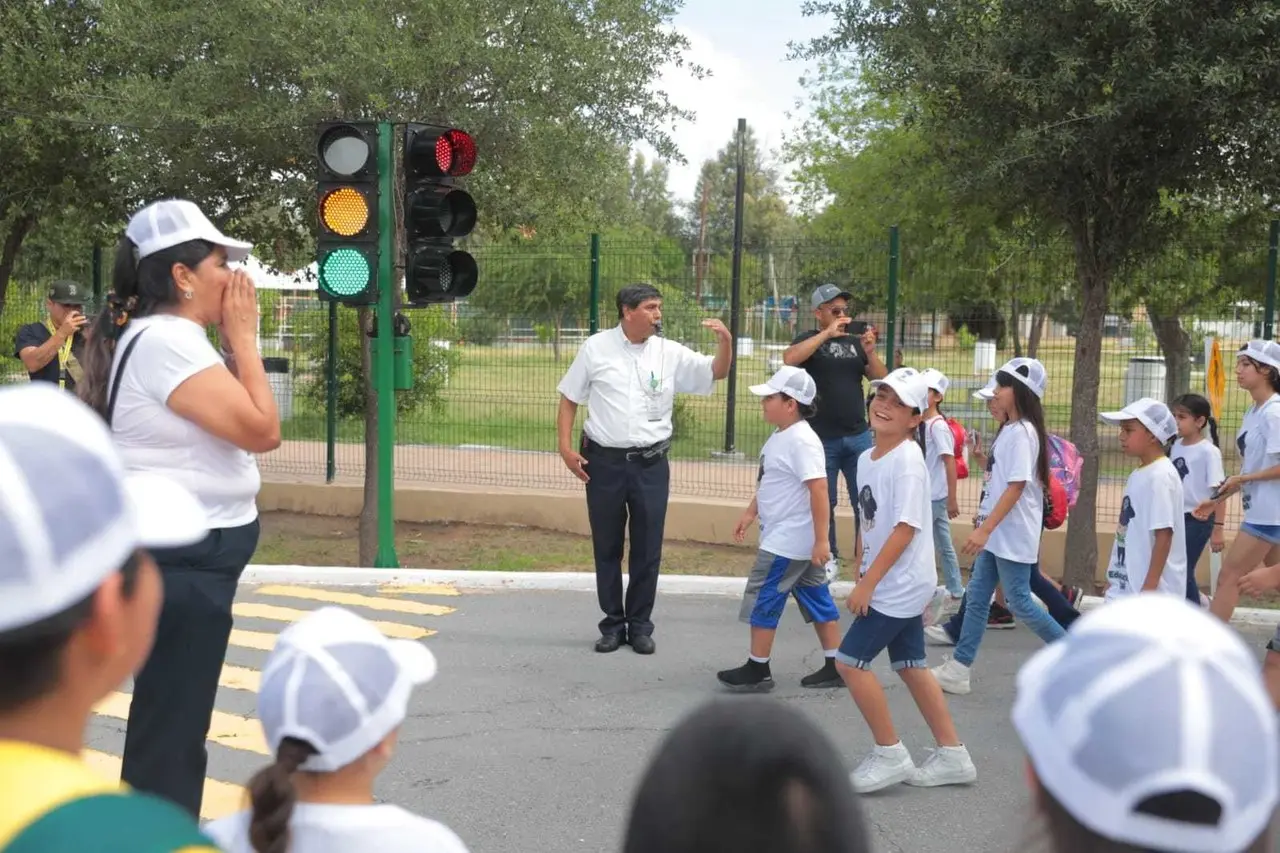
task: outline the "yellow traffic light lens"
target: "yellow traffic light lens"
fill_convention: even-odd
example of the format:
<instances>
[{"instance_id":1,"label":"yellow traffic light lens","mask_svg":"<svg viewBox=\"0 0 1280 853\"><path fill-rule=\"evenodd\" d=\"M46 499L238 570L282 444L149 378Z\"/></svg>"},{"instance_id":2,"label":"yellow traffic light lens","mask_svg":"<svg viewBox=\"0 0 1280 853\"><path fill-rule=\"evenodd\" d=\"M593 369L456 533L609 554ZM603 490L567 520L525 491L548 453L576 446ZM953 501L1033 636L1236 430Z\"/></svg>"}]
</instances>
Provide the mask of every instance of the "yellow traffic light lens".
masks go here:
<instances>
[{"instance_id":1,"label":"yellow traffic light lens","mask_svg":"<svg viewBox=\"0 0 1280 853\"><path fill-rule=\"evenodd\" d=\"M360 233L367 225L370 213L368 203L361 193L350 187L340 187L324 196L321 202L321 222L330 231L343 237L351 237Z\"/></svg>"}]
</instances>

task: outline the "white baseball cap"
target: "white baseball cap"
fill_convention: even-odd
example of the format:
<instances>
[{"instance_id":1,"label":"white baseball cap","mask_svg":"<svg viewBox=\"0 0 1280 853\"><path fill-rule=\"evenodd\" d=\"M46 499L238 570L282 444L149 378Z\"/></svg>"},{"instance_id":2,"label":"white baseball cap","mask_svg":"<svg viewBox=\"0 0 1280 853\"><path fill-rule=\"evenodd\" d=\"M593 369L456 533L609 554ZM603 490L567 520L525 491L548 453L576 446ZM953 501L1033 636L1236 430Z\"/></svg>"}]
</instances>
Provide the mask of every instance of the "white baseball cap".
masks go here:
<instances>
[{"instance_id":1,"label":"white baseball cap","mask_svg":"<svg viewBox=\"0 0 1280 853\"><path fill-rule=\"evenodd\" d=\"M300 766L306 771L331 772L347 766L374 748L405 720L412 689L433 679L437 671L436 659L427 647L416 641L388 639L371 623L345 608L329 606L316 610L281 633L264 669L258 697L258 712L268 743L274 754L286 736L305 741L317 751Z\"/></svg>"},{"instance_id":2,"label":"white baseball cap","mask_svg":"<svg viewBox=\"0 0 1280 853\"><path fill-rule=\"evenodd\" d=\"M881 385L885 385L891 388L897 395L902 403L917 410L922 413L927 410L929 405L928 396L929 387L923 374L913 368L905 367L893 370L882 379L872 381L869 386L873 391Z\"/></svg>"},{"instance_id":3,"label":"white baseball cap","mask_svg":"<svg viewBox=\"0 0 1280 853\"><path fill-rule=\"evenodd\" d=\"M816 384L808 372L796 366L784 365L766 383L750 386L749 390L756 396L764 397L780 393L788 396L805 405L812 404L817 394Z\"/></svg>"},{"instance_id":4,"label":"white baseball cap","mask_svg":"<svg viewBox=\"0 0 1280 853\"><path fill-rule=\"evenodd\" d=\"M1167 442L1177 434L1177 423L1169 408L1163 403L1148 396L1134 401L1119 411L1100 413L1099 418L1106 423L1116 425L1128 420L1137 420L1162 443Z\"/></svg>"},{"instance_id":5,"label":"white baseball cap","mask_svg":"<svg viewBox=\"0 0 1280 853\"><path fill-rule=\"evenodd\" d=\"M986 401L993 399L995 395L997 384L993 376L986 385L973 393L974 398Z\"/></svg>"},{"instance_id":6,"label":"white baseball cap","mask_svg":"<svg viewBox=\"0 0 1280 853\"><path fill-rule=\"evenodd\" d=\"M1251 340L1238 352L1237 357L1245 356L1258 362L1280 370L1280 343L1268 340Z\"/></svg>"},{"instance_id":7,"label":"white baseball cap","mask_svg":"<svg viewBox=\"0 0 1280 853\"><path fill-rule=\"evenodd\" d=\"M926 368L921 374L925 380L928 388L944 395L949 387L950 381L941 371L933 368Z\"/></svg>"},{"instance_id":8,"label":"white baseball cap","mask_svg":"<svg viewBox=\"0 0 1280 853\"><path fill-rule=\"evenodd\" d=\"M201 541L208 533L207 515L197 498L179 484L159 475L126 473L104 421L77 397L49 383L33 383L0 389L0 547L0 632L17 630L54 616L88 597L138 549L186 546Z\"/></svg>"},{"instance_id":9,"label":"white baseball cap","mask_svg":"<svg viewBox=\"0 0 1280 853\"><path fill-rule=\"evenodd\" d=\"M1261 678L1258 662L1234 630L1178 596L1148 594L1123 598L1084 614L1061 640L1038 651L1018 672L1012 720L1041 784L1077 821L1105 838L1142 848L1191 853L1243 851L1268 828L1280 797L1280 737L1277 716ZM1212 826L1181 820L1143 808L1154 797L1181 791L1196 792L1221 807L1221 819Z\"/></svg>"},{"instance_id":10,"label":"white baseball cap","mask_svg":"<svg viewBox=\"0 0 1280 853\"><path fill-rule=\"evenodd\" d=\"M241 262L247 258L253 244L224 236L192 201L176 199L167 199L150 204L133 215L126 229L126 236L137 246L139 260L161 251L194 240L202 240L225 248L229 262Z\"/></svg>"},{"instance_id":11,"label":"white baseball cap","mask_svg":"<svg viewBox=\"0 0 1280 853\"><path fill-rule=\"evenodd\" d=\"M1002 372L1008 373L1027 387L1039 398L1043 399L1047 384L1047 373L1043 364L1038 359L1023 357L1015 357L1007 362L993 374L992 378L984 390L990 389L993 395L997 383L996 376Z\"/></svg>"}]
</instances>

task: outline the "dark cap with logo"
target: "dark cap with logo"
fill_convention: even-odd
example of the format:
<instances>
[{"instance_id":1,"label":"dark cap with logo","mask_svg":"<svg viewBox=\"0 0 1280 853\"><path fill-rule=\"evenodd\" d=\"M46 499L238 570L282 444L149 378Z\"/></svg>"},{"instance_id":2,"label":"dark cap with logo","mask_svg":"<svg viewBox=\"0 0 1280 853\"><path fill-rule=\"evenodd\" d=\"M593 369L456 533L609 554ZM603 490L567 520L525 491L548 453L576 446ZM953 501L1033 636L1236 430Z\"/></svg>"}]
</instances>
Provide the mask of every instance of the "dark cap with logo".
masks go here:
<instances>
[{"instance_id":1,"label":"dark cap with logo","mask_svg":"<svg viewBox=\"0 0 1280 853\"><path fill-rule=\"evenodd\" d=\"M57 280L51 284L48 295L49 300L59 304L83 306L89 296L87 290L83 285L67 280Z\"/></svg>"},{"instance_id":2,"label":"dark cap with logo","mask_svg":"<svg viewBox=\"0 0 1280 853\"><path fill-rule=\"evenodd\" d=\"M843 298L849 301L853 296L847 291L840 288L834 284L823 284L814 290L811 299L811 305L813 309L817 309L822 305L831 301L837 298Z\"/></svg>"}]
</instances>

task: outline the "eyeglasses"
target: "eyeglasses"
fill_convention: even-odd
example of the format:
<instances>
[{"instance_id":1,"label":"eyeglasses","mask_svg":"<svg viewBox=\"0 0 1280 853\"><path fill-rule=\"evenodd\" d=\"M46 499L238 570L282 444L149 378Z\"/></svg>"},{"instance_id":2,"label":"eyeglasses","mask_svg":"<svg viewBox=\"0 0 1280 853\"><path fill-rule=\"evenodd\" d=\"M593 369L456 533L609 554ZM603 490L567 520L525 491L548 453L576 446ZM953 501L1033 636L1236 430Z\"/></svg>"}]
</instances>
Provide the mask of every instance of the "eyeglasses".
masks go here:
<instances>
[{"instance_id":1,"label":"eyeglasses","mask_svg":"<svg viewBox=\"0 0 1280 853\"><path fill-rule=\"evenodd\" d=\"M828 309L832 315L839 317L842 316L851 316L850 310L846 307L833 306Z\"/></svg>"}]
</instances>

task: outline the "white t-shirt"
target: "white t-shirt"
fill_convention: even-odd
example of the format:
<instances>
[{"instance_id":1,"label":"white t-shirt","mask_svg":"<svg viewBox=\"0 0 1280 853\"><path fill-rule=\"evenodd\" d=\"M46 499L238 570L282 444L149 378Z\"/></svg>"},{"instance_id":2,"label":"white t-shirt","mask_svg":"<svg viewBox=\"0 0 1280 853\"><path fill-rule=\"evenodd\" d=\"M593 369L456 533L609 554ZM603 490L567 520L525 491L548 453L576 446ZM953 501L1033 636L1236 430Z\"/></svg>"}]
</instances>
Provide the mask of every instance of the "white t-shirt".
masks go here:
<instances>
[{"instance_id":1,"label":"white t-shirt","mask_svg":"<svg viewBox=\"0 0 1280 853\"><path fill-rule=\"evenodd\" d=\"M441 823L413 814L398 806L388 804L346 805L299 803L295 807L290 823L291 837L289 853L353 853L357 851L376 851L380 853L467 853L467 848L454 832ZM204 832L227 853L254 853L247 834L252 813L243 811L209 823L203 828Z\"/></svg>"},{"instance_id":2,"label":"white t-shirt","mask_svg":"<svg viewBox=\"0 0 1280 853\"><path fill-rule=\"evenodd\" d=\"M1241 473L1256 473L1280 464L1280 395L1274 395L1259 406L1251 406L1245 413L1241 428L1237 435L1237 447L1243 459ZM1246 483L1242 488L1242 505L1245 522L1260 525L1280 525L1280 480L1274 480Z\"/></svg>"},{"instance_id":3,"label":"white t-shirt","mask_svg":"<svg viewBox=\"0 0 1280 853\"><path fill-rule=\"evenodd\" d=\"M862 453L858 462L858 509L864 546L860 575L865 574L898 524L905 523L916 529L911 542L877 585L871 598L871 607L885 615L897 618L920 616L936 588L936 576L929 478L923 455L916 441L910 438L879 459L874 459L875 447Z\"/></svg>"},{"instance_id":4,"label":"white t-shirt","mask_svg":"<svg viewBox=\"0 0 1280 853\"><path fill-rule=\"evenodd\" d=\"M979 527L991 513L1010 484L1020 482L1026 483L1018 501L990 535L985 550L1000 558L1026 564L1038 563L1040 539L1043 527L1043 488L1037 473L1039 439L1032 424L1024 420L1008 422L998 433L990 448L977 519Z\"/></svg>"},{"instance_id":5,"label":"white t-shirt","mask_svg":"<svg viewBox=\"0 0 1280 853\"><path fill-rule=\"evenodd\" d=\"M1166 529L1173 530L1173 542L1158 587L1159 591L1185 598L1187 565L1182 481L1174 464L1170 459L1163 457L1136 470L1129 476L1123 495L1121 509L1107 573L1110 586L1106 594L1107 600L1140 593L1149 572L1156 531Z\"/></svg>"},{"instance_id":6,"label":"white t-shirt","mask_svg":"<svg viewBox=\"0 0 1280 853\"><path fill-rule=\"evenodd\" d=\"M807 482L819 479L826 482L825 454L822 443L807 421L802 420L784 429L776 430L767 440L761 450L758 476L757 507L761 532L759 549L794 560L810 559L814 545L814 525Z\"/></svg>"},{"instance_id":7,"label":"white t-shirt","mask_svg":"<svg viewBox=\"0 0 1280 853\"><path fill-rule=\"evenodd\" d=\"M943 457L948 456L955 457L955 437L944 417L939 416L927 422L925 431L926 449L926 462L931 484L931 500L936 501L948 498L948 484L945 463Z\"/></svg>"},{"instance_id":8,"label":"white t-shirt","mask_svg":"<svg viewBox=\"0 0 1280 853\"><path fill-rule=\"evenodd\" d=\"M131 353L120 382L112 426L113 437L127 469L163 474L187 487L200 501L208 514L207 523L211 529L238 527L257 519L256 499L262 482L254 456L173 412L166 403L175 389L192 376L223 361L198 323L172 315L155 315L131 320L117 344L110 379L114 386L118 361L133 337L146 330Z\"/></svg>"},{"instance_id":9,"label":"white t-shirt","mask_svg":"<svg viewBox=\"0 0 1280 853\"><path fill-rule=\"evenodd\" d=\"M620 326L591 335L582 346L558 386L558 392L574 403L587 405L589 413L582 429L591 440L608 447L646 447L669 438L672 433L672 414L675 393L711 394L714 388L713 357L697 353L677 342L653 335L642 344L634 344L626 338Z\"/></svg>"},{"instance_id":10,"label":"white t-shirt","mask_svg":"<svg viewBox=\"0 0 1280 853\"><path fill-rule=\"evenodd\" d=\"M1209 440L1202 440L1187 446L1180 437L1175 442L1170 453L1170 459L1181 479L1184 497L1183 512L1191 512L1204 501L1209 499L1212 489L1225 479L1221 450Z\"/></svg>"}]
</instances>

